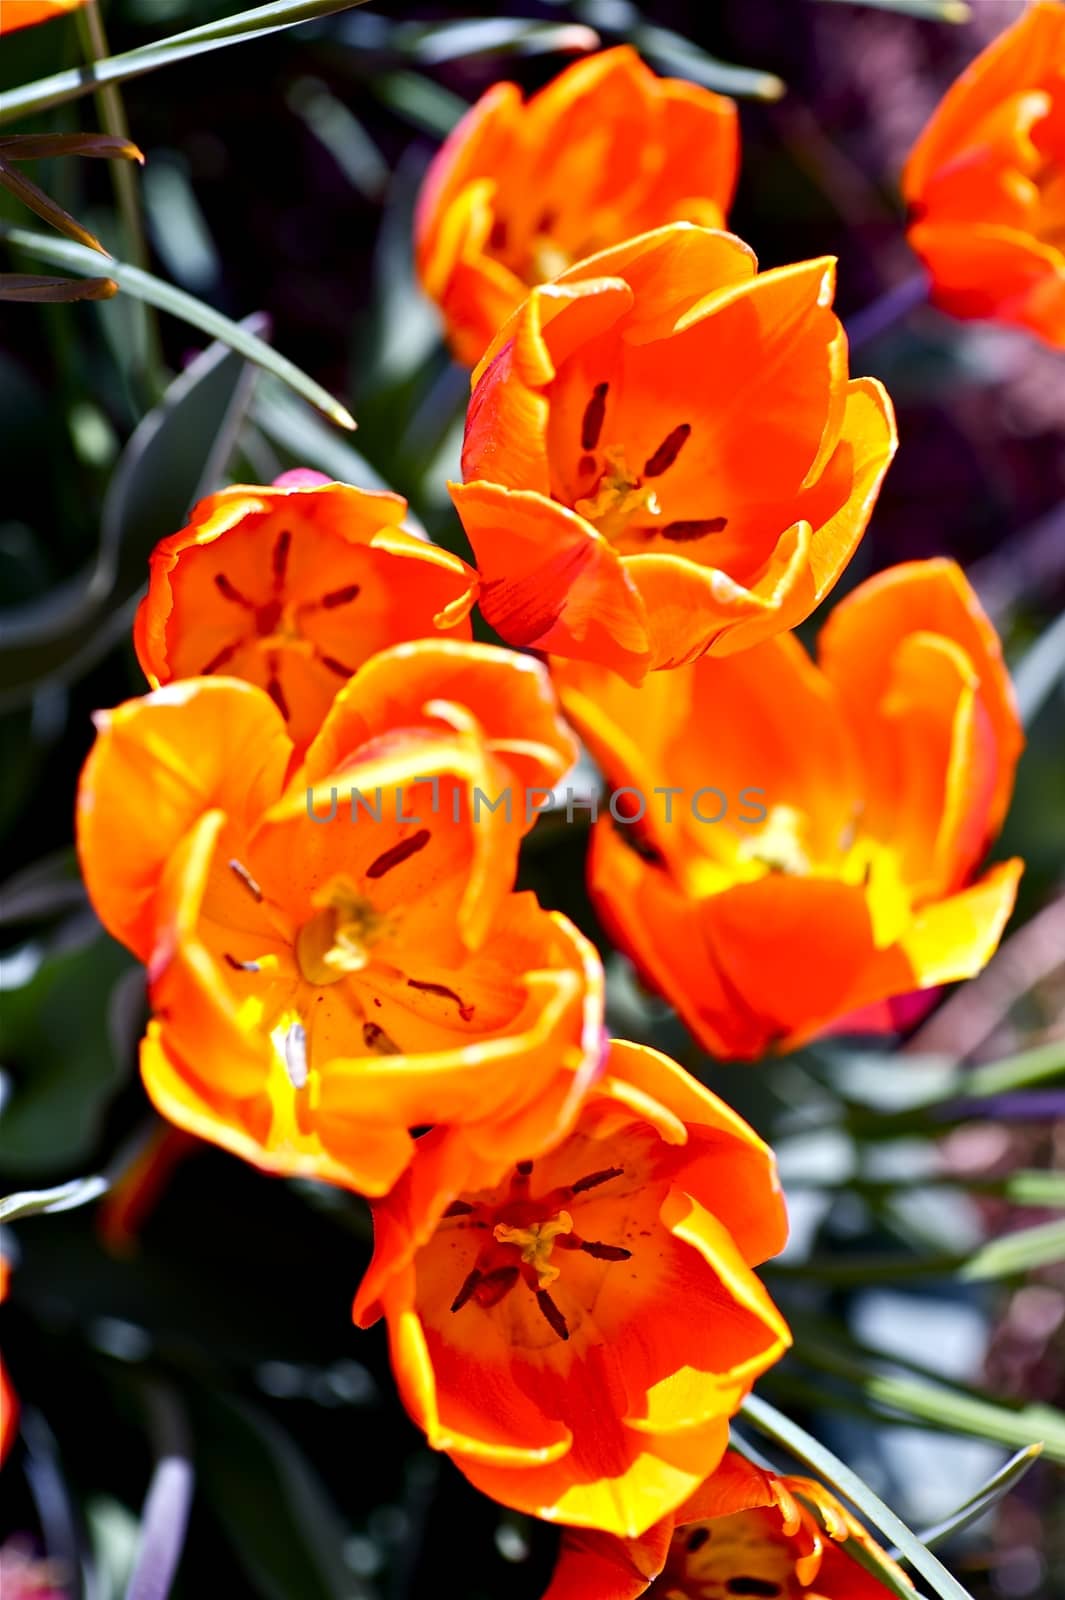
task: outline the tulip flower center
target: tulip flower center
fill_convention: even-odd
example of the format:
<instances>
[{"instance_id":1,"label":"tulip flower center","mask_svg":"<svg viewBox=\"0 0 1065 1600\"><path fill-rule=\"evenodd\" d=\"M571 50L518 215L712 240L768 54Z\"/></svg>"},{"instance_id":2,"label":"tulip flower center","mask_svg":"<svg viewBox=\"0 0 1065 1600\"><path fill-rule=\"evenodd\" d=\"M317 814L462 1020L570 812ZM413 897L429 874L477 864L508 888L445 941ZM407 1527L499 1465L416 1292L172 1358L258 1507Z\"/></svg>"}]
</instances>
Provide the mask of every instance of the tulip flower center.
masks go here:
<instances>
[{"instance_id":1,"label":"tulip flower center","mask_svg":"<svg viewBox=\"0 0 1065 1600\"><path fill-rule=\"evenodd\" d=\"M338 679L349 678L356 669L326 652L304 632L303 623L313 614L328 613L350 606L362 592L359 583L347 583L310 599L294 600L286 594L293 533L288 527L279 530L272 545L269 570L269 593L265 599L257 598L250 583L246 587L221 569L213 574L213 585L231 615L234 635L198 668L200 675L208 676L228 668L240 672L248 669L248 652L258 658L261 671L253 680L260 681L287 722L291 713L285 681L286 656L293 653L317 664ZM244 655L242 668L235 658Z\"/></svg>"},{"instance_id":2,"label":"tulip flower center","mask_svg":"<svg viewBox=\"0 0 1065 1600\"><path fill-rule=\"evenodd\" d=\"M301 973L307 982L317 987L332 985L351 974L363 971L371 960L371 945L387 931L388 920L377 911L372 902L342 877L334 880L312 900L320 908L299 931L296 940L296 954Z\"/></svg>"},{"instance_id":3,"label":"tulip flower center","mask_svg":"<svg viewBox=\"0 0 1065 1600\"><path fill-rule=\"evenodd\" d=\"M771 871L793 876L805 876L811 873L811 860L806 848L805 835L808 830L808 819L797 809L783 804L771 807L766 824L757 834L743 840L737 848L737 858L742 861L751 861L765 865Z\"/></svg>"},{"instance_id":4,"label":"tulip flower center","mask_svg":"<svg viewBox=\"0 0 1065 1600\"><path fill-rule=\"evenodd\" d=\"M463 1198L451 1203L443 1217L459 1230L475 1230L485 1234L474 1265L464 1280L449 1310L457 1314L472 1302L484 1310L492 1310L521 1284L530 1291L540 1314L560 1340L569 1340L570 1330L565 1313L550 1292L564 1272L553 1256L555 1250L578 1251L599 1261L617 1262L629 1259L632 1252L624 1247L581 1237L571 1210L580 1204L580 1196L622 1176L624 1168L615 1167L588 1174L571 1184L554 1188L541 1197L530 1196L532 1161L519 1162L506 1189L487 1201Z\"/></svg>"},{"instance_id":5,"label":"tulip flower center","mask_svg":"<svg viewBox=\"0 0 1065 1600\"><path fill-rule=\"evenodd\" d=\"M781 1532L778 1511L754 1509L679 1528L675 1533L666 1567L648 1592L649 1600L722 1600L801 1600L808 1592L796 1577L794 1554Z\"/></svg>"}]
</instances>

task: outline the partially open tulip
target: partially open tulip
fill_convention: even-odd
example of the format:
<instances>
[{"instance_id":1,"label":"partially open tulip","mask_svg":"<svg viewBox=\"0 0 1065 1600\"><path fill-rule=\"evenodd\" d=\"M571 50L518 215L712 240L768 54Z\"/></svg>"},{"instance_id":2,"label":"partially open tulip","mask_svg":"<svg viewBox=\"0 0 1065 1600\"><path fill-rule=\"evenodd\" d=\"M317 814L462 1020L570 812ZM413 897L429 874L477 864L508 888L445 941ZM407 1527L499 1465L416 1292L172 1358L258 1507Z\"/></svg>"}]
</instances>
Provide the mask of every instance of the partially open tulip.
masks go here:
<instances>
[{"instance_id":1,"label":"partially open tulip","mask_svg":"<svg viewBox=\"0 0 1065 1600\"><path fill-rule=\"evenodd\" d=\"M407 502L389 492L370 492L300 472L269 487L234 485L197 503L185 528L160 542L151 556L149 589L135 616L134 642L141 665L153 688L180 678L220 674L244 678L266 690L282 714L294 743L301 748L312 738L339 688L370 655L389 645L446 628L467 639L475 576L462 560L400 528Z\"/></svg>"},{"instance_id":2,"label":"partially open tulip","mask_svg":"<svg viewBox=\"0 0 1065 1600\"><path fill-rule=\"evenodd\" d=\"M375 1208L375 1255L354 1306L359 1324L387 1316L393 1365L404 1401L433 1448L447 1452L473 1484L504 1504L540 1517L635 1537L678 1506L720 1460L727 1443L728 1423L758 1375L780 1357L789 1341L787 1328L751 1268L782 1248L787 1226L771 1153L741 1119L667 1058L638 1046L613 1043L605 1076L592 1088L572 1132L540 1159L517 1161L503 1182L485 1183L486 1173L434 1130L419 1141L415 1160L393 1193Z\"/></svg>"},{"instance_id":3,"label":"partially open tulip","mask_svg":"<svg viewBox=\"0 0 1065 1600\"><path fill-rule=\"evenodd\" d=\"M48 20L73 11L85 4L87 0L0 0L0 35Z\"/></svg>"},{"instance_id":4,"label":"partially open tulip","mask_svg":"<svg viewBox=\"0 0 1065 1600\"><path fill-rule=\"evenodd\" d=\"M462 460L464 483L451 491L478 560L483 614L510 644L607 665L636 682L651 668L675 667L708 653L731 654L804 620L835 583L861 538L896 443L891 403L876 381L848 379L846 338L833 310L834 262L824 258L759 274L748 246L729 235L679 223L642 236L585 261L533 293L494 342L476 373Z\"/></svg>"},{"instance_id":5,"label":"partially open tulip","mask_svg":"<svg viewBox=\"0 0 1065 1600\"><path fill-rule=\"evenodd\" d=\"M875 1544L862 1526L820 1483L802 1477L781 1477L755 1466L731 1449L711 1476L677 1512L654 1525L641 1539L626 1539L590 1530L565 1533L556 1570L544 1600L635 1600L643 1594L654 1600L730 1600L730 1596L765 1600L884 1600L891 1591L853 1558L855 1546L874 1557L899 1584L910 1585L908 1576Z\"/></svg>"},{"instance_id":6,"label":"partially open tulip","mask_svg":"<svg viewBox=\"0 0 1065 1600\"><path fill-rule=\"evenodd\" d=\"M915 146L904 172L903 189L911 210L910 243L930 272L933 302L958 317L993 319L1026 327L1054 346L1065 347L1065 6L1058 0L1038 0L981 54L951 87Z\"/></svg>"},{"instance_id":7,"label":"partially open tulip","mask_svg":"<svg viewBox=\"0 0 1065 1600\"><path fill-rule=\"evenodd\" d=\"M1013 859L976 874L1007 809L1023 738L996 635L958 566L946 559L900 565L864 583L835 609L820 638L816 666L794 636L783 636L727 661L708 658L635 689L603 669L561 661L556 676L565 708L613 784L631 789L594 828L589 870L592 895L608 926L648 982L671 1000L704 1047L721 1057L754 1058L773 1047L792 1048L860 1010L862 1025L886 1030L893 1022L886 1000L975 975L992 955L1011 911L1022 864Z\"/></svg>"},{"instance_id":8,"label":"partially open tulip","mask_svg":"<svg viewBox=\"0 0 1065 1600\"><path fill-rule=\"evenodd\" d=\"M629 46L620 46L572 65L526 103L514 83L496 83L463 117L433 162L421 193L416 218L417 266L426 292L439 305L455 358L472 367L530 287L552 278L574 262L661 224L680 220L721 227L735 186L738 160L738 125L734 102L684 80L659 79Z\"/></svg>"},{"instance_id":9,"label":"partially open tulip","mask_svg":"<svg viewBox=\"0 0 1065 1600\"><path fill-rule=\"evenodd\" d=\"M144 1082L158 1109L176 1124L271 1171L313 1176L377 1195L393 1184L415 1147L409 1130L432 1123L458 1127L470 1146L503 1163L563 1134L601 1060L601 971L593 950L564 918L543 912L531 894L512 894L518 844L536 812L525 804L529 785L551 786L574 759L574 744L558 717L545 671L536 663L490 646L428 641L400 645L369 659L337 697L302 766L286 785L294 750L276 704L262 689L228 678L189 679L104 714L79 787L78 840L88 892L106 927L147 963L153 1013L140 1058Z\"/></svg>"}]
</instances>

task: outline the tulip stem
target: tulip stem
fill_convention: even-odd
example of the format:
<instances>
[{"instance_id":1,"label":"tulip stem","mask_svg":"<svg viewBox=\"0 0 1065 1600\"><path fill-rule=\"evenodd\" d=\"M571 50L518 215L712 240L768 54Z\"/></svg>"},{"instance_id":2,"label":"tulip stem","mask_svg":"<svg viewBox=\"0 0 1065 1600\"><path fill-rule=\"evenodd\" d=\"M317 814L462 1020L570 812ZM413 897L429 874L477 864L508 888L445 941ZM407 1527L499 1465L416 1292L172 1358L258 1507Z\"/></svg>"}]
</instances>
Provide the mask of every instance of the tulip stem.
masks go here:
<instances>
[{"instance_id":1,"label":"tulip stem","mask_svg":"<svg viewBox=\"0 0 1065 1600\"><path fill-rule=\"evenodd\" d=\"M853 316L846 325L851 352L872 343L905 319L914 309L927 302L930 283L927 273L921 270L888 289L874 301Z\"/></svg>"}]
</instances>

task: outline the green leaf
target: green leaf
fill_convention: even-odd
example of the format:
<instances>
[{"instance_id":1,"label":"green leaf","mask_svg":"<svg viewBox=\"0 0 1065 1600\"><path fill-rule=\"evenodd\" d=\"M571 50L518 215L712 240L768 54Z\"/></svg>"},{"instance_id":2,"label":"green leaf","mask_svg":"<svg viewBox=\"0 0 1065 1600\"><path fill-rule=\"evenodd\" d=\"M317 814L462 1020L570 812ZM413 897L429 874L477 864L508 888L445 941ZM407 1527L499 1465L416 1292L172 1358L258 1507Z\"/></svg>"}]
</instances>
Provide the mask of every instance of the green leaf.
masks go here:
<instances>
[{"instance_id":1,"label":"green leaf","mask_svg":"<svg viewBox=\"0 0 1065 1600\"><path fill-rule=\"evenodd\" d=\"M973 1254L959 1270L958 1277L964 1281L983 1281L1011 1277L1047 1265L1065 1263L1065 1221L1055 1220L1040 1225L1015 1231L988 1242Z\"/></svg>"},{"instance_id":2,"label":"green leaf","mask_svg":"<svg viewBox=\"0 0 1065 1600\"><path fill-rule=\"evenodd\" d=\"M16 1193L0 1199L0 1223L6 1224L29 1216L70 1210L94 1201L109 1189L108 1181L102 1174L82 1178L45 1190Z\"/></svg>"},{"instance_id":3,"label":"green leaf","mask_svg":"<svg viewBox=\"0 0 1065 1600\"><path fill-rule=\"evenodd\" d=\"M640 22L631 31L632 43L664 71L698 83L721 94L773 101L780 99L786 93L786 85L774 74L721 61L694 45L680 34L654 24Z\"/></svg>"},{"instance_id":4,"label":"green leaf","mask_svg":"<svg viewBox=\"0 0 1065 1600\"><path fill-rule=\"evenodd\" d=\"M108 258L108 271L124 291L152 306L173 315L244 356L249 361L276 375L344 429L356 428L349 411L297 367L243 327L191 295L127 263ZM78 273L96 274L99 270L99 258L82 247L0 223L0 238L14 247Z\"/></svg>"},{"instance_id":5,"label":"green leaf","mask_svg":"<svg viewBox=\"0 0 1065 1600\"><path fill-rule=\"evenodd\" d=\"M839 3L861 5L924 19L959 24L968 21L972 15L971 6L964 0L832 0L832 3Z\"/></svg>"},{"instance_id":6,"label":"green leaf","mask_svg":"<svg viewBox=\"0 0 1065 1600\"><path fill-rule=\"evenodd\" d=\"M466 102L453 93L418 73L403 71L373 74L367 85L382 103L426 133L441 139L445 138L469 108Z\"/></svg>"},{"instance_id":7,"label":"green leaf","mask_svg":"<svg viewBox=\"0 0 1065 1600\"><path fill-rule=\"evenodd\" d=\"M39 112L96 91L106 85L124 82L152 71L228 45L261 37L362 4L366 0L275 0L271 2L83 67L63 71L0 95L0 124L34 112Z\"/></svg>"},{"instance_id":8,"label":"green leaf","mask_svg":"<svg viewBox=\"0 0 1065 1600\"><path fill-rule=\"evenodd\" d=\"M602 42L594 29L578 24L560 24L523 18L498 17L469 17L444 22L400 24L393 32L391 44L398 52L426 65L436 65L477 56L499 56L559 52L579 54L597 50Z\"/></svg>"},{"instance_id":9,"label":"green leaf","mask_svg":"<svg viewBox=\"0 0 1065 1600\"><path fill-rule=\"evenodd\" d=\"M0 1164L8 1173L32 1177L79 1165L91 1157L105 1110L133 1062L115 1049L111 1034L111 1004L125 975L136 968L131 956L110 938L98 933L88 944L47 954L28 981L14 988L14 968L6 984L0 1026L0 1057L12 1071L13 1080L0 1127Z\"/></svg>"},{"instance_id":10,"label":"green leaf","mask_svg":"<svg viewBox=\"0 0 1065 1600\"><path fill-rule=\"evenodd\" d=\"M225 1399L219 1394L189 1396L197 1447L195 1456L204 1499L228 1537L249 1578L252 1591L266 1600L353 1600L359 1589L343 1557L343 1543L347 1533L324 1485L291 1437L260 1409Z\"/></svg>"},{"instance_id":11,"label":"green leaf","mask_svg":"<svg viewBox=\"0 0 1065 1600\"><path fill-rule=\"evenodd\" d=\"M930 1547L944 1542L979 1519L1015 1488L1043 1453L1043 1445L1035 1443L1019 1451L974 1494L953 1513L928 1529L922 1529L919 1535L923 1543Z\"/></svg>"},{"instance_id":12,"label":"green leaf","mask_svg":"<svg viewBox=\"0 0 1065 1600\"><path fill-rule=\"evenodd\" d=\"M105 257L108 253L98 239L34 182L13 167L0 154L0 184L20 202L67 237ZM94 270L99 271L99 261L94 263Z\"/></svg>"},{"instance_id":13,"label":"green leaf","mask_svg":"<svg viewBox=\"0 0 1065 1600\"><path fill-rule=\"evenodd\" d=\"M864 1518L888 1537L897 1547L901 1557L911 1565L942 1600L973 1600L971 1596L889 1507L846 1465L804 1430L763 1399L751 1396L744 1402L742 1413L752 1425L787 1451L817 1475L834 1492L851 1503Z\"/></svg>"}]
</instances>

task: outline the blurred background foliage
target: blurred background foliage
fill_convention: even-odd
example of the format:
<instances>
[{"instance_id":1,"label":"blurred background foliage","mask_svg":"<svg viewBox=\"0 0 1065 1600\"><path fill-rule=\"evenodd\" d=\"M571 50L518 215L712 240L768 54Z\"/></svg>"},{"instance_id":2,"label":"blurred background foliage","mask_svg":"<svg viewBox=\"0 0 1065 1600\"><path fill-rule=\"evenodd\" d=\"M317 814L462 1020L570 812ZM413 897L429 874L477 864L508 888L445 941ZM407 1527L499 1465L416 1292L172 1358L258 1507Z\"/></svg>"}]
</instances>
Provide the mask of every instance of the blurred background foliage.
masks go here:
<instances>
[{"instance_id":1,"label":"blurred background foliage","mask_svg":"<svg viewBox=\"0 0 1065 1600\"><path fill-rule=\"evenodd\" d=\"M948 26L942 0L655 0L515 0L504 17L487 5L388 0L180 63L122 85L126 119L147 164L135 177L152 273L262 337L358 416L358 434L344 433L277 378L129 292L100 305L0 306L0 623L3 1014L0 1192L42 1189L95 1174L118 1186L96 1204L31 1218L1 1236L15 1267L2 1344L24 1406L23 1437L5 1473L0 1538L23 1534L62 1566L68 1593L98 1600L125 1594L136 1559L144 1493L158 1459L194 1460L196 1488L174 1595L255 1595L271 1600L426 1600L446 1587L470 1600L534 1600L543 1590L558 1535L489 1504L425 1446L393 1395L382 1330L356 1336L348 1308L370 1245L367 1214L352 1198L313 1185L269 1180L212 1149L159 1140L134 1067L145 1002L139 968L99 930L80 890L71 844L73 790L97 709L143 691L127 632L149 551L204 489L305 464L364 486L382 481L409 497L414 525L466 553L444 484L456 473L467 378L448 359L411 274L411 207L429 156L468 103L501 75L537 88L576 51L632 38L656 67L742 96L743 170L732 222L768 266L824 252L840 255L839 310L848 318L912 273L894 177L949 79L1020 7L1016 0L977 0L970 21ZM710 1064L602 941L582 887L583 830L547 816L526 847L525 882L599 938L607 958L613 1031L669 1049L753 1121L778 1149L793 1216L793 1245L765 1275L795 1326L798 1350L761 1387L922 1531L947 1521L945 1559L974 1597L1055 1600L1065 1592L1065 652L1065 360L1017 333L952 322L925 308L856 352L852 367L884 378L899 410L902 447L844 589L891 562L949 552L965 565L1005 639L1029 730L1015 801L998 853L1028 859L1017 912L996 961L892 1050L825 1045L755 1070ZM35 178L125 262L138 265L106 162L38 162ZM113 54L231 14L230 0L112 0L103 10ZM73 17L2 40L0 92L81 62L80 31ZM98 128L89 96L4 127L4 134ZM178 1467L145 1525L179 1524L190 1481ZM129 1201L153 1151L170 1170L139 1216ZM1041 1463L982 1492L1016 1450L1044 1439ZM43 225L0 190L0 223L44 237ZM9 242L10 271L52 271L27 247Z\"/></svg>"}]
</instances>

